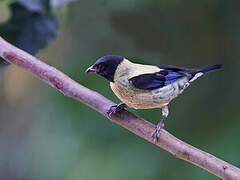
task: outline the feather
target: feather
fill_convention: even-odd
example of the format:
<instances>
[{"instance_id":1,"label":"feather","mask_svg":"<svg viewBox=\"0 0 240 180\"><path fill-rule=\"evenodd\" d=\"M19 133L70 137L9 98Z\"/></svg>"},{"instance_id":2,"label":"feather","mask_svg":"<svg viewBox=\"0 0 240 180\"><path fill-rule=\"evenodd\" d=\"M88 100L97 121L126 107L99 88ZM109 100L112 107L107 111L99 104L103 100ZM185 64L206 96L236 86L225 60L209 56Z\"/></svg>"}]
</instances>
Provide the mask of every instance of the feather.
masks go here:
<instances>
[{"instance_id":1,"label":"feather","mask_svg":"<svg viewBox=\"0 0 240 180\"><path fill-rule=\"evenodd\" d=\"M190 82L194 81L196 79L205 73L206 73L213 70L221 68L222 65L218 64L216 65L208 66L208 67L200 69L196 69L179 67L170 65L166 65L158 66L161 70L159 72L142 74L137 76L135 76L129 79L129 82L135 87L139 89L147 90L151 90L159 88L161 88L174 82L180 78L186 76L188 77Z\"/></svg>"},{"instance_id":2,"label":"feather","mask_svg":"<svg viewBox=\"0 0 240 180\"><path fill-rule=\"evenodd\" d=\"M178 79L182 77L187 76L183 73L179 72L175 72L171 70L161 70L161 71L153 73L142 74L137 76L135 76L129 79L129 82L135 87L139 89L148 90L152 90L158 88L160 88L172 83Z\"/></svg>"},{"instance_id":3,"label":"feather","mask_svg":"<svg viewBox=\"0 0 240 180\"><path fill-rule=\"evenodd\" d=\"M222 68L222 64L214 64L216 65L212 65L201 69L200 72L205 73L206 73L213 70Z\"/></svg>"}]
</instances>

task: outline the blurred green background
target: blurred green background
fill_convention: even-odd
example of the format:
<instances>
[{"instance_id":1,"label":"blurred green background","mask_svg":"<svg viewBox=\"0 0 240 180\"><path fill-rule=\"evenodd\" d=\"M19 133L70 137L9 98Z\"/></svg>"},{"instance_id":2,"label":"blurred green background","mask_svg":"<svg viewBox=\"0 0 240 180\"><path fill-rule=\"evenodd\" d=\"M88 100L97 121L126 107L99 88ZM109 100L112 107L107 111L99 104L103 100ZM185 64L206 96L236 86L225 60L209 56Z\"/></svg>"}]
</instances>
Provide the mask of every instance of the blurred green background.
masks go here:
<instances>
[{"instance_id":1,"label":"blurred green background","mask_svg":"<svg viewBox=\"0 0 240 180\"><path fill-rule=\"evenodd\" d=\"M108 82L99 76L84 74L85 69L96 61L101 56L111 54L122 55L138 63L155 64L169 64L188 67L202 67L213 64L224 63L224 69L208 74L192 84L187 90L170 104L170 114L165 123L165 128L175 136L236 166L240 167L240 110L239 82L240 52L240 1L214 0L193 1L189 0L97 0L87 1L79 0L53 12L59 19L59 32L50 44L36 55L45 62L59 69L81 84L102 94L106 97L118 103L119 101L110 90ZM173 180L182 179L186 180L219 179L206 171L186 162L175 158L167 152L144 140L108 120L97 112L78 102L64 96L59 92L14 65L0 68L0 179L9 180L78 180L115 180L126 179L149 180L168 179ZM129 110L156 124L161 117L161 109L145 110ZM2 1L0 5L0 23L6 22L9 17L8 1Z\"/></svg>"}]
</instances>

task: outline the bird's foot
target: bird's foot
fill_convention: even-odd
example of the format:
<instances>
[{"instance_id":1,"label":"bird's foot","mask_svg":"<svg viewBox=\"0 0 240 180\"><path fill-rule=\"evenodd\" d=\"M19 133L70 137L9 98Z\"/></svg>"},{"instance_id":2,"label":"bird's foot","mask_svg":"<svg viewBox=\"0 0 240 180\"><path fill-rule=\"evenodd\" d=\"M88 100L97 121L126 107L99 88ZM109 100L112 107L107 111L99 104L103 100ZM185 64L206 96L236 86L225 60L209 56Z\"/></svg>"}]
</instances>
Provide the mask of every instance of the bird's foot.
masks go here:
<instances>
[{"instance_id":1,"label":"bird's foot","mask_svg":"<svg viewBox=\"0 0 240 180\"><path fill-rule=\"evenodd\" d=\"M120 111L124 109L127 109L127 105L125 103L121 103L116 105L111 106L111 107L107 112L108 116L111 117L112 117L113 114L115 114Z\"/></svg>"},{"instance_id":2,"label":"bird's foot","mask_svg":"<svg viewBox=\"0 0 240 180\"><path fill-rule=\"evenodd\" d=\"M157 124L157 128L155 130L152 134L153 139L154 137L154 142L156 143L157 142L159 138L160 132L163 128L164 127L164 123L162 121Z\"/></svg>"}]
</instances>

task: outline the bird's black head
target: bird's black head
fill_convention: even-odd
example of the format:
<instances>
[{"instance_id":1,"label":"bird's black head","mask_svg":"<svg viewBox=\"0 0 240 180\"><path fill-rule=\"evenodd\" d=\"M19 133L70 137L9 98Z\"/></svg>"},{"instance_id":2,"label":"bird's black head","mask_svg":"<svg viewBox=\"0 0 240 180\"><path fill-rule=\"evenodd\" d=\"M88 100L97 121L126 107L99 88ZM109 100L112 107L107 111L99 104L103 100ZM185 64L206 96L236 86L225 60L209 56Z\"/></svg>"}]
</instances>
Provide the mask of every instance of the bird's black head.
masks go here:
<instances>
[{"instance_id":1,"label":"bird's black head","mask_svg":"<svg viewBox=\"0 0 240 180\"><path fill-rule=\"evenodd\" d=\"M114 82L114 75L116 70L118 66L124 59L123 57L114 55L107 55L109 56L104 56L100 58L90 67L85 71L88 73L93 72L100 75L105 78L111 82Z\"/></svg>"}]
</instances>

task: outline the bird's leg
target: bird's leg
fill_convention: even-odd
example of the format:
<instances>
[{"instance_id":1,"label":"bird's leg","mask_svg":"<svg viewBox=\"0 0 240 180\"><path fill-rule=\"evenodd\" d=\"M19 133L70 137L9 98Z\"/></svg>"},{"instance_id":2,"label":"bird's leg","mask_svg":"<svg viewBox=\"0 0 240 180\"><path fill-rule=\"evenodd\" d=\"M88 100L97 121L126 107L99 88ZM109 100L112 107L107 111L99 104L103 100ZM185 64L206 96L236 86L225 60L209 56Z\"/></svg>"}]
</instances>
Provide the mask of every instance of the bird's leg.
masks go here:
<instances>
[{"instance_id":1,"label":"bird's leg","mask_svg":"<svg viewBox=\"0 0 240 180\"><path fill-rule=\"evenodd\" d=\"M114 114L124 109L127 109L127 105L124 103L119 103L121 104L114 105L110 107L110 108L107 112L107 113L109 116L110 117Z\"/></svg>"},{"instance_id":2,"label":"bird's leg","mask_svg":"<svg viewBox=\"0 0 240 180\"><path fill-rule=\"evenodd\" d=\"M160 121L157 125L157 127L153 133L152 132L152 137L156 140L154 141L158 141L159 135L161 130L164 126L164 122L163 122L167 117L169 112L168 107L169 106L165 106L163 107L162 108L162 117Z\"/></svg>"}]
</instances>

